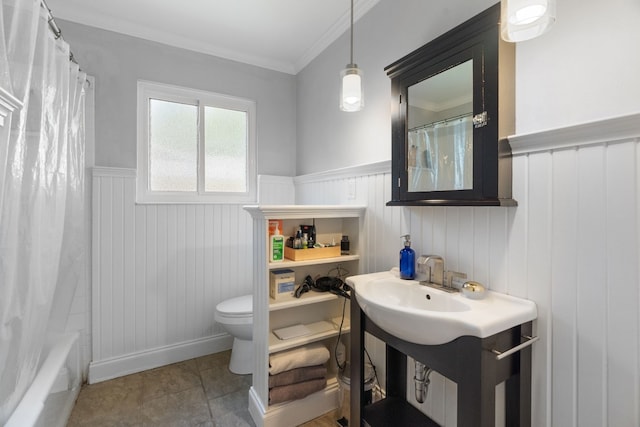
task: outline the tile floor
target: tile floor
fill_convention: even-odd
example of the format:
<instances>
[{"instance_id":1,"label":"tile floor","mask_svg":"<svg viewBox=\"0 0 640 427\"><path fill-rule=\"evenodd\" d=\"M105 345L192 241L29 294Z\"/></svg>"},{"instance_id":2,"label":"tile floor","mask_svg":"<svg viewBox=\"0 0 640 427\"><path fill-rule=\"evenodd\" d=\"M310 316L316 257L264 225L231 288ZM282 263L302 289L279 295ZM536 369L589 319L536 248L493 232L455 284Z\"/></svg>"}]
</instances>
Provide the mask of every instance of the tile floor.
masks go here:
<instances>
[{"instance_id":1,"label":"tile floor","mask_svg":"<svg viewBox=\"0 0 640 427\"><path fill-rule=\"evenodd\" d=\"M99 383L84 386L81 390L68 422L68 427L83 426L99 427L126 426L159 426L240 427L255 426L248 411L248 391L251 384L251 375L234 375L228 369L230 350ZM336 415L335 411L304 424L304 427L323 427L336 426Z\"/></svg>"}]
</instances>

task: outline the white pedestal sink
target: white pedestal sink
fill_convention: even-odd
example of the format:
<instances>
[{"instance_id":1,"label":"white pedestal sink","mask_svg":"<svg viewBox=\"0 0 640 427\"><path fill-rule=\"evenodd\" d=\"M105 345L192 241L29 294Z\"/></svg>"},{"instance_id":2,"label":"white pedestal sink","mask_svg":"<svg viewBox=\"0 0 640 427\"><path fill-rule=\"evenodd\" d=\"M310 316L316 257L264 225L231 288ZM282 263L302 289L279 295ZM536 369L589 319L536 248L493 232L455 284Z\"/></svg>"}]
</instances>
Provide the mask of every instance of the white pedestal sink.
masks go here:
<instances>
[{"instance_id":1,"label":"white pedestal sink","mask_svg":"<svg viewBox=\"0 0 640 427\"><path fill-rule=\"evenodd\" d=\"M367 316L383 330L401 339L412 343L426 345L438 345L447 343L463 336L487 337L521 324L534 320L537 316L536 304L531 301L487 290L484 299L468 299L458 292L450 293L422 285L416 280L401 280L393 270L384 272L353 276L347 279L347 283L353 288L358 303Z\"/></svg>"}]
</instances>

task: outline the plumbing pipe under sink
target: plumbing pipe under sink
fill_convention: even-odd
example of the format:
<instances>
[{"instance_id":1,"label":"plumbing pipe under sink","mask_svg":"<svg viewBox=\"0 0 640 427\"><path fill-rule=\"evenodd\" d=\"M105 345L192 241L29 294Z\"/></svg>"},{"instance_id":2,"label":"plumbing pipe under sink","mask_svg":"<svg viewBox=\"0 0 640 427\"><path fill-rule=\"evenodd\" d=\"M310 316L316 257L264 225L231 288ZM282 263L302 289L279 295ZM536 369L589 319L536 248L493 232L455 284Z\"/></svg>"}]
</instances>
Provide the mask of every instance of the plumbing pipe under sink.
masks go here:
<instances>
[{"instance_id":1,"label":"plumbing pipe under sink","mask_svg":"<svg viewBox=\"0 0 640 427\"><path fill-rule=\"evenodd\" d=\"M415 391L415 398L418 403L424 403L425 400L428 393L428 389L430 382L429 377L433 370L425 365L418 361L414 361L415 369L414 379Z\"/></svg>"}]
</instances>

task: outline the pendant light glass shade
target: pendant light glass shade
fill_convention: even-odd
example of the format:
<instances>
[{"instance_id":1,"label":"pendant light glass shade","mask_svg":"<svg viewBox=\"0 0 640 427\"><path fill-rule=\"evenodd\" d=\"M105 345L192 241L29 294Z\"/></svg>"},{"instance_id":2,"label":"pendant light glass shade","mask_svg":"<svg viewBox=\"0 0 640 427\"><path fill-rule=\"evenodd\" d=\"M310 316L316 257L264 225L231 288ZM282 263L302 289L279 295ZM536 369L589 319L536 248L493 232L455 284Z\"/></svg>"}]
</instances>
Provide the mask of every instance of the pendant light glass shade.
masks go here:
<instances>
[{"instance_id":1,"label":"pendant light glass shade","mask_svg":"<svg viewBox=\"0 0 640 427\"><path fill-rule=\"evenodd\" d=\"M541 35L548 31L555 21L556 17L556 9L555 0L502 0L501 7L501 36L503 40L510 42L519 42L531 39Z\"/></svg>"},{"instance_id":2,"label":"pendant light glass shade","mask_svg":"<svg viewBox=\"0 0 640 427\"><path fill-rule=\"evenodd\" d=\"M354 64L348 64L346 68L341 71L342 82L340 96L340 110L350 112L358 111L364 107L364 99L362 91L362 71Z\"/></svg>"},{"instance_id":3,"label":"pendant light glass shade","mask_svg":"<svg viewBox=\"0 0 640 427\"><path fill-rule=\"evenodd\" d=\"M353 112L361 110L364 105L364 100L362 88L362 72L353 61L353 30L354 8L354 1L351 0L350 43L350 63L346 65L345 69L341 71L340 110L348 112Z\"/></svg>"}]
</instances>

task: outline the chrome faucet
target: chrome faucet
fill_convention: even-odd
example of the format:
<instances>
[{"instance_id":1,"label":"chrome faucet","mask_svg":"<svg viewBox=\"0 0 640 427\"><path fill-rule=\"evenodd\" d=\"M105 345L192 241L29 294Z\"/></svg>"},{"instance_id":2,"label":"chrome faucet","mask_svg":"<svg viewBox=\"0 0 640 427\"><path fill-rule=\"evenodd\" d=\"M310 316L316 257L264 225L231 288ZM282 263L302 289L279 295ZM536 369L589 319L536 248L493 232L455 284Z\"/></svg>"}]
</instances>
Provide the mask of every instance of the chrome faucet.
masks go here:
<instances>
[{"instance_id":1,"label":"chrome faucet","mask_svg":"<svg viewBox=\"0 0 640 427\"><path fill-rule=\"evenodd\" d=\"M442 286L444 285L444 262L443 258L437 255L423 255L418 258L417 265L417 270L421 279L424 278L421 282L432 283Z\"/></svg>"},{"instance_id":2,"label":"chrome faucet","mask_svg":"<svg viewBox=\"0 0 640 427\"><path fill-rule=\"evenodd\" d=\"M450 271L444 271L444 262L443 258L437 255L421 255L417 261L417 278L420 282L420 284L444 290L448 292L455 292L460 290L453 285L454 278L466 279L466 274Z\"/></svg>"}]
</instances>

